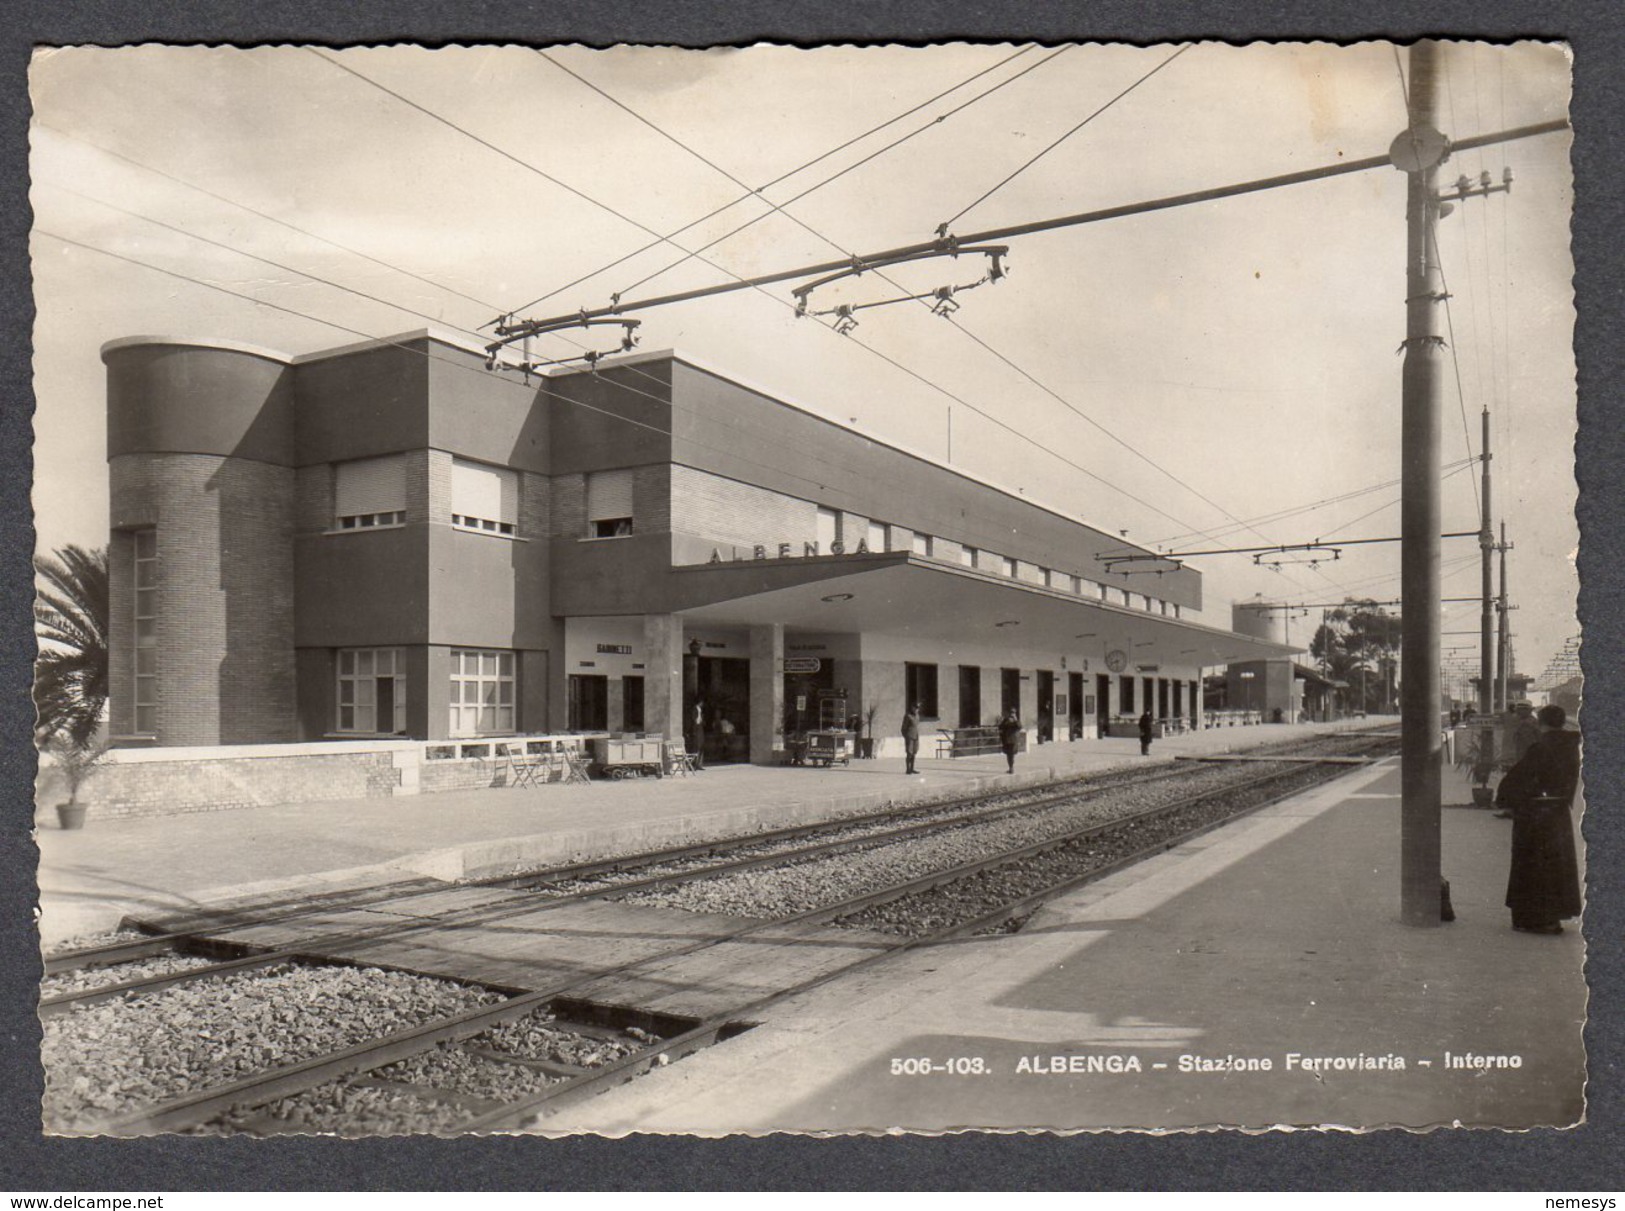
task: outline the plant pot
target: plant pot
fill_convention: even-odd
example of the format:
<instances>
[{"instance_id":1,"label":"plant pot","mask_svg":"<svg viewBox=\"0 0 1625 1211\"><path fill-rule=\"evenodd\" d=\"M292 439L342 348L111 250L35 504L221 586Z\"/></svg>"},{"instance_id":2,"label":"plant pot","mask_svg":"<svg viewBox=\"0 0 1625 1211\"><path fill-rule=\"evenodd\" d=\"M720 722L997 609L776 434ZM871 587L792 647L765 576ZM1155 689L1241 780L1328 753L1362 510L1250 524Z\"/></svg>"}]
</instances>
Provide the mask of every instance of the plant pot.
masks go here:
<instances>
[{"instance_id":1,"label":"plant pot","mask_svg":"<svg viewBox=\"0 0 1625 1211\"><path fill-rule=\"evenodd\" d=\"M1484 808L1492 807L1494 803L1494 791L1489 786L1472 786L1472 796L1474 806Z\"/></svg>"},{"instance_id":2,"label":"plant pot","mask_svg":"<svg viewBox=\"0 0 1625 1211\"><path fill-rule=\"evenodd\" d=\"M60 826L64 830L75 830L83 828L87 812L86 805L74 802L56 804L56 808Z\"/></svg>"}]
</instances>

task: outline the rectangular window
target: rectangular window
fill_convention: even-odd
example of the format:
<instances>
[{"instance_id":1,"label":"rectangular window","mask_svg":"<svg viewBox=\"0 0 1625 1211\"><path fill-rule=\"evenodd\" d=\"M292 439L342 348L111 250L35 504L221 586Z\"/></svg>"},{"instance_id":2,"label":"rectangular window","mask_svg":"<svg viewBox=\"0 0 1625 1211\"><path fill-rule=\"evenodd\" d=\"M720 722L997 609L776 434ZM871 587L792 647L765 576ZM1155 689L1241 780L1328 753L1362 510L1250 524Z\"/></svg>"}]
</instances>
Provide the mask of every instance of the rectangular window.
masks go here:
<instances>
[{"instance_id":1,"label":"rectangular window","mask_svg":"<svg viewBox=\"0 0 1625 1211\"><path fill-rule=\"evenodd\" d=\"M839 540L839 516L836 510L820 506L817 510L816 525L816 539L820 552L826 554L832 553L836 544Z\"/></svg>"},{"instance_id":2,"label":"rectangular window","mask_svg":"<svg viewBox=\"0 0 1625 1211\"><path fill-rule=\"evenodd\" d=\"M1068 577L1069 581L1070 591L1075 594L1080 595L1085 593L1088 582L1076 575Z\"/></svg>"},{"instance_id":3,"label":"rectangular window","mask_svg":"<svg viewBox=\"0 0 1625 1211\"><path fill-rule=\"evenodd\" d=\"M1125 588L1120 590L1121 596L1121 604L1126 607L1131 607L1131 591Z\"/></svg>"},{"instance_id":4,"label":"rectangular window","mask_svg":"<svg viewBox=\"0 0 1625 1211\"><path fill-rule=\"evenodd\" d=\"M872 521L867 523L865 534L865 542L869 552L877 553L886 551L886 528L883 523Z\"/></svg>"},{"instance_id":5,"label":"rectangular window","mask_svg":"<svg viewBox=\"0 0 1625 1211\"><path fill-rule=\"evenodd\" d=\"M406 698L404 653L398 648L346 649L338 651L337 719L335 731L371 735L404 733L406 729Z\"/></svg>"},{"instance_id":6,"label":"rectangular window","mask_svg":"<svg viewBox=\"0 0 1625 1211\"><path fill-rule=\"evenodd\" d=\"M1108 600L1108 586L1102 583L1097 585L1099 600L1104 601Z\"/></svg>"},{"instance_id":7,"label":"rectangular window","mask_svg":"<svg viewBox=\"0 0 1625 1211\"><path fill-rule=\"evenodd\" d=\"M924 557L931 557L933 553L933 540L931 535L915 531L912 536L911 550L913 554Z\"/></svg>"},{"instance_id":8,"label":"rectangular window","mask_svg":"<svg viewBox=\"0 0 1625 1211\"><path fill-rule=\"evenodd\" d=\"M335 468L335 521L338 529L353 529L404 524L405 518L405 460L400 454L338 463Z\"/></svg>"},{"instance_id":9,"label":"rectangular window","mask_svg":"<svg viewBox=\"0 0 1625 1211\"><path fill-rule=\"evenodd\" d=\"M157 596L158 575L156 529L147 528L133 533L133 568L135 637L134 732L139 735L155 735L157 727L158 690L157 683Z\"/></svg>"},{"instance_id":10,"label":"rectangular window","mask_svg":"<svg viewBox=\"0 0 1625 1211\"><path fill-rule=\"evenodd\" d=\"M976 548L966 545L961 548L960 560L963 566L974 568L977 564L977 559L978 553Z\"/></svg>"},{"instance_id":11,"label":"rectangular window","mask_svg":"<svg viewBox=\"0 0 1625 1211\"><path fill-rule=\"evenodd\" d=\"M926 719L938 718L938 667L934 664L905 663L905 691L906 705L918 705L920 712L920 717Z\"/></svg>"},{"instance_id":12,"label":"rectangular window","mask_svg":"<svg viewBox=\"0 0 1625 1211\"><path fill-rule=\"evenodd\" d=\"M450 654L450 734L455 737L511 732L516 729L515 702L514 656L511 651L453 649Z\"/></svg>"},{"instance_id":13,"label":"rectangular window","mask_svg":"<svg viewBox=\"0 0 1625 1211\"><path fill-rule=\"evenodd\" d=\"M633 488L633 473L631 469L615 469L588 473L586 480L588 536L598 538L630 536L634 531Z\"/></svg>"},{"instance_id":14,"label":"rectangular window","mask_svg":"<svg viewBox=\"0 0 1625 1211\"><path fill-rule=\"evenodd\" d=\"M454 527L468 531L513 536L517 524L519 479L515 471L454 458L452 468L451 501L452 523Z\"/></svg>"},{"instance_id":15,"label":"rectangular window","mask_svg":"<svg viewBox=\"0 0 1625 1211\"><path fill-rule=\"evenodd\" d=\"M1017 562L1014 558L1001 556L998 560L998 566L1001 573L1005 576L1014 579L1017 575Z\"/></svg>"}]
</instances>

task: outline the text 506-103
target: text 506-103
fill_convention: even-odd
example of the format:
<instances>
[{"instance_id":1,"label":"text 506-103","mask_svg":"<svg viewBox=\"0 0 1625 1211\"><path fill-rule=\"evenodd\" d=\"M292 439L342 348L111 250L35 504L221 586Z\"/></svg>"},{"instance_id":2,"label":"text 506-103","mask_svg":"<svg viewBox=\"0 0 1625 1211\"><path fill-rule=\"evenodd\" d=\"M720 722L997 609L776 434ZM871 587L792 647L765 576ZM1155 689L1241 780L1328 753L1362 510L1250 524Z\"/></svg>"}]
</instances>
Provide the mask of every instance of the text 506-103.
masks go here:
<instances>
[{"instance_id":1,"label":"text 506-103","mask_svg":"<svg viewBox=\"0 0 1625 1211\"><path fill-rule=\"evenodd\" d=\"M951 1075L956 1076L981 1075L989 1071L983 1056L939 1058L925 1057L892 1057L890 1061L890 1074L895 1076Z\"/></svg>"}]
</instances>

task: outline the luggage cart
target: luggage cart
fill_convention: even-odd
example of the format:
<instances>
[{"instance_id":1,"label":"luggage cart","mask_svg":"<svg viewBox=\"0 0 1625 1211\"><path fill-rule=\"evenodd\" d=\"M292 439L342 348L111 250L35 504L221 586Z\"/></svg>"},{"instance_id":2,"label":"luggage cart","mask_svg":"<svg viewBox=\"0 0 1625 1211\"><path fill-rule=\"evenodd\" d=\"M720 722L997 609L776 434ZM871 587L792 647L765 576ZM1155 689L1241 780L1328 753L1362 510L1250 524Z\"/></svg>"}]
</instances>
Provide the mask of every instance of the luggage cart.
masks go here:
<instances>
[{"instance_id":1,"label":"luggage cart","mask_svg":"<svg viewBox=\"0 0 1625 1211\"><path fill-rule=\"evenodd\" d=\"M852 757L853 743L853 733L845 729L822 729L807 733L805 761L809 764L828 768L834 765L849 765Z\"/></svg>"},{"instance_id":2,"label":"luggage cart","mask_svg":"<svg viewBox=\"0 0 1625 1211\"><path fill-rule=\"evenodd\" d=\"M648 775L663 776L662 740L658 738L628 737L595 737L590 742L593 770L600 776L615 780Z\"/></svg>"}]
</instances>

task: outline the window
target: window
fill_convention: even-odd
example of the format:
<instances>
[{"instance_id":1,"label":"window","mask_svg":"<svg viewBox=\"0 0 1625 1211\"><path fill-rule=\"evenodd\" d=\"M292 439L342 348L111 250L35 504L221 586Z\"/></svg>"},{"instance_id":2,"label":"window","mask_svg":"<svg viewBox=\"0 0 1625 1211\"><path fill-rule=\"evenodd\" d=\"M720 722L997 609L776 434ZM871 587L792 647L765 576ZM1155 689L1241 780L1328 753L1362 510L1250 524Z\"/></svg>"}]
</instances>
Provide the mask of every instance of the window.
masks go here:
<instances>
[{"instance_id":1,"label":"window","mask_svg":"<svg viewBox=\"0 0 1625 1211\"><path fill-rule=\"evenodd\" d=\"M1121 596L1121 604L1126 607L1131 606L1131 591L1125 588L1120 590Z\"/></svg>"},{"instance_id":2,"label":"window","mask_svg":"<svg viewBox=\"0 0 1625 1211\"><path fill-rule=\"evenodd\" d=\"M1131 676L1121 676L1119 680L1119 714L1128 715L1134 713L1135 699L1135 679Z\"/></svg>"},{"instance_id":3,"label":"window","mask_svg":"<svg viewBox=\"0 0 1625 1211\"><path fill-rule=\"evenodd\" d=\"M1088 582L1076 575L1072 575L1068 578L1070 590L1073 594L1082 595L1085 593Z\"/></svg>"},{"instance_id":4,"label":"window","mask_svg":"<svg viewBox=\"0 0 1625 1211\"><path fill-rule=\"evenodd\" d=\"M634 531L633 500L633 472L629 468L588 473L586 478L588 537L605 538L630 536Z\"/></svg>"},{"instance_id":5,"label":"window","mask_svg":"<svg viewBox=\"0 0 1625 1211\"><path fill-rule=\"evenodd\" d=\"M396 734L406 731L406 704L404 656L400 648L340 650L338 654L338 700L337 731L370 734Z\"/></svg>"},{"instance_id":6,"label":"window","mask_svg":"<svg viewBox=\"0 0 1625 1211\"><path fill-rule=\"evenodd\" d=\"M886 535L886 528L883 523L871 521L866 525L865 540L866 546L870 552L883 552L887 550Z\"/></svg>"},{"instance_id":7,"label":"window","mask_svg":"<svg viewBox=\"0 0 1625 1211\"><path fill-rule=\"evenodd\" d=\"M405 519L405 464L402 455L391 455L336 464L335 517L339 529L368 528L403 524Z\"/></svg>"},{"instance_id":8,"label":"window","mask_svg":"<svg viewBox=\"0 0 1625 1211\"><path fill-rule=\"evenodd\" d=\"M1102 602L1107 600L1109 591L1108 586L1102 583L1097 585L1099 598Z\"/></svg>"},{"instance_id":9,"label":"window","mask_svg":"<svg viewBox=\"0 0 1625 1211\"><path fill-rule=\"evenodd\" d=\"M938 667L934 664L905 663L905 691L906 705L918 705L921 718L932 719L938 718Z\"/></svg>"},{"instance_id":10,"label":"window","mask_svg":"<svg viewBox=\"0 0 1625 1211\"><path fill-rule=\"evenodd\" d=\"M149 528L133 532L135 656L134 731L140 735L156 735L158 698L157 675L157 587L158 575L156 530Z\"/></svg>"},{"instance_id":11,"label":"window","mask_svg":"<svg viewBox=\"0 0 1625 1211\"><path fill-rule=\"evenodd\" d=\"M452 468L451 505L453 526L468 531L513 536L517 521L519 481L515 471L454 458Z\"/></svg>"},{"instance_id":12,"label":"window","mask_svg":"<svg viewBox=\"0 0 1625 1211\"><path fill-rule=\"evenodd\" d=\"M915 531L912 536L911 549L913 554L924 557L931 557L933 553L933 540L931 535Z\"/></svg>"},{"instance_id":13,"label":"window","mask_svg":"<svg viewBox=\"0 0 1625 1211\"><path fill-rule=\"evenodd\" d=\"M1000 556L998 559L998 565L999 569L1004 576L1011 578L1016 578L1017 574L1017 561L1013 558Z\"/></svg>"},{"instance_id":14,"label":"window","mask_svg":"<svg viewBox=\"0 0 1625 1211\"><path fill-rule=\"evenodd\" d=\"M450 716L450 734L455 737L515 731L514 683L514 655L508 651L453 649L451 653Z\"/></svg>"},{"instance_id":15,"label":"window","mask_svg":"<svg viewBox=\"0 0 1625 1211\"><path fill-rule=\"evenodd\" d=\"M963 566L970 567L975 567L977 563L977 557L978 553L976 548L966 545L961 548L960 560Z\"/></svg>"},{"instance_id":16,"label":"window","mask_svg":"<svg viewBox=\"0 0 1625 1211\"><path fill-rule=\"evenodd\" d=\"M817 510L816 525L816 541L821 552L832 553L839 539L839 516L836 510L820 506Z\"/></svg>"}]
</instances>

